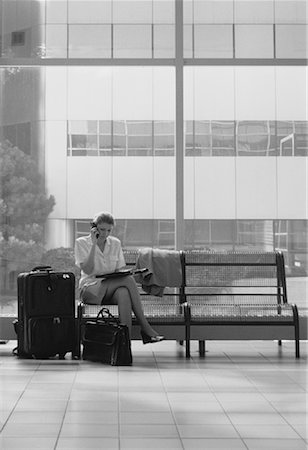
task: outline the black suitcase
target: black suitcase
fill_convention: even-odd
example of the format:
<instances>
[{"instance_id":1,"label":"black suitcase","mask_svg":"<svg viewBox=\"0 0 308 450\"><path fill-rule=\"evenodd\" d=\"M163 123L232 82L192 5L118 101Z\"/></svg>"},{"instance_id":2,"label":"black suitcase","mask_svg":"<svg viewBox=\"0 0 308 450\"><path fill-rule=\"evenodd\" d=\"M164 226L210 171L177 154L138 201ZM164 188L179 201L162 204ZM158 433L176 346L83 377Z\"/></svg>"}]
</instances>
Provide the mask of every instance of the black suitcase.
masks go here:
<instances>
[{"instance_id":1,"label":"black suitcase","mask_svg":"<svg viewBox=\"0 0 308 450\"><path fill-rule=\"evenodd\" d=\"M18 320L15 326L17 334L17 355L23 357L46 358L58 355L62 360L67 352L72 352L73 357L76 349L75 310L75 277L73 273L69 272L61 272L53 271L51 267L47 266L35 267L31 272L19 274L17 281L18 295Z\"/></svg>"}]
</instances>

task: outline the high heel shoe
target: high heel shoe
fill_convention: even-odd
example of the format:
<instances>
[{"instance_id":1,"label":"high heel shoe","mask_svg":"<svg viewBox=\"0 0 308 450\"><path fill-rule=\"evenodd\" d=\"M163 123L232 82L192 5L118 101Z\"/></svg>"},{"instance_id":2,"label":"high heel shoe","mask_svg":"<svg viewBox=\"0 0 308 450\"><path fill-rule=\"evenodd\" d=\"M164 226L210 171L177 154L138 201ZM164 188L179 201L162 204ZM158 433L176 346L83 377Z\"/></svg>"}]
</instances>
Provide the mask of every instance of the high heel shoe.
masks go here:
<instances>
[{"instance_id":1,"label":"high heel shoe","mask_svg":"<svg viewBox=\"0 0 308 450\"><path fill-rule=\"evenodd\" d=\"M165 337L161 335L151 336L142 331L140 333L142 338L143 344L154 343L160 342L166 339L165 338Z\"/></svg>"}]
</instances>

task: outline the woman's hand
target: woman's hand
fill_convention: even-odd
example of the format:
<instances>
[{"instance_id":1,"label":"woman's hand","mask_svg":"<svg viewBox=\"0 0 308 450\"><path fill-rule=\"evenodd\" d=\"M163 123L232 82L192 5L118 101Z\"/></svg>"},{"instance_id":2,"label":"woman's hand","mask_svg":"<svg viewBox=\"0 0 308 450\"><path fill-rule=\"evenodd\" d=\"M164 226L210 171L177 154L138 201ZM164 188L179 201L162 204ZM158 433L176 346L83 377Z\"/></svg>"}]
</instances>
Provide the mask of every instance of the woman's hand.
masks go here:
<instances>
[{"instance_id":1,"label":"woman's hand","mask_svg":"<svg viewBox=\"0 0 308 450\"><path fill-rule=\"evenodd\" d=\"M99 234L99 232L97 228L96 227L92 227L90 231L90 232L92 243L96 245L98 240Z\"/></svg>"}]
</instances>

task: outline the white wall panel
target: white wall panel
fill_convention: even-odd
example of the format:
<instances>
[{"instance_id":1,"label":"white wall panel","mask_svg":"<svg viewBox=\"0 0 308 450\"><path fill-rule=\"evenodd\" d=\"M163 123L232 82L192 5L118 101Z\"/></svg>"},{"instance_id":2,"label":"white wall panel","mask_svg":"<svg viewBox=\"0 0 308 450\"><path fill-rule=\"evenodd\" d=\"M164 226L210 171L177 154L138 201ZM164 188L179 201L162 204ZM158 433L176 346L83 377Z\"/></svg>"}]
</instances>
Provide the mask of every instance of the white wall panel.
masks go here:
<instances>
[{"instance_id":1,"label":"white wall panel","mask_svg":"<svg viewBox=\"0 0 308 450\"><path fill-rule=\"evenodd\" d=\"M276 158L266 157L238 157L236 160L236 215L237 220L244 219L274 219L277 215L277 207L276 168Z\"/></svg>"},{"instance_id":2,"label":"white wall panel","mask_svg":"<svg viewBox=\"0 0 308 450\"><path fill-rule=\"evenodd\" d=\"M151 89L153 97L153 120L175 120L175 69L168 67L156 67L153 71L153 85ZM149 96L149 91L147 95Z\"/></svg>"},{"instance_id":3,"label":"white wall panel","mask_svg":"<svg viewBox=\"0 0 308 450\"><path fill-rule=\"evenodd\" d=\"M112 171L113 175L112 186L113 212L117 218L136 219L153 219L153 162L152 158L146 157L113 157L113 167Z\"/></svg>"},{"instance_id":4,"label":"white wall panel","mask_svg":"<svg viewBox=\"0 0 308 450\"><path fill-rule=\"evenodd\" d=\"M111 119L112 79L112 70L109 68L87 67L68 68L68 77L69 81L68 86L68 120L86 120ZM64 81L66 78L64 75Z\"/></svg>"},{"instance_id":5,"label":"white wall panel","mask_svg":"<svg viewBox=\"0 0 308 450\"><path fill-rule=\"evenodd\" d=\"M222 158L218 157L195 157L195 219L236 219L235 198L235 159L231 157Z\"/></svg>"},{"instance_id":6,"label":"white wall panel","mask_svg":"<svg viewBox=\"0 0 308 450\"><path fill-rule=\"evenodd\" d=\"M184 105L184 120L194 120L194 111L195 97L194 74L195 68L191 67L185 67L184 70L184 83L183 81L184 87L183 99Z\"/></svg>"},{"instance_id":7,"label":"white wall panel","mask_svg":"<svg viewBox=\"0 0 308 450\"><path fill-rule=\"evenodd\" d=\"M66 68L62 67L45 67L45 81L46 85L45 94L45 120L67 120L67 91Z\"/></svg>"},{"instance_id":8,"label":"white wall panel","mask_svg":"<svg viewBox=\"0 0 308 450\"><path fill-rule=\"evenodd\" d=\"M117 67L113 69L113 116L114 120L151 120L153 115L152 102L152 68L130 67L125 67L125 69Z\"/></svg>"},{"instance_id":9,"label":"white wall panel","mask_svg":"<svg viewBox=\"0 0 308 450\"><path fill-rule=\"evenodd\" d=\"M175 193L175 158L171 157L157 157L153 159L153 217L156 219L174 219L175 217L176 194Z\"/></svg>"},{"instance_id":10,"label":"white wall panel","mask_svg":"<svg viewBox=\"0 0 308 450\"><path fill-rule=\"evenodd\" d=\"M308 71L307 67L276 67L276 90L277 112L277 120L308 120Z\"/></svg>"},{"instance_id":11,"label":"white wall panel","mask_svg":"<svg viewBox=\"0 0 308 450\"><path fill-rule=\"evenodd\" d=\"M104 210L111 211L112 207L112 171L111 158L107 157L71 157L67 159L68 163L67 170L67 212L69 218L87 218L91 217L97 212Z\"/></svg>"},{"instance_id":12,"label":"white wall panel","mask_svg":"<svg viewBox=\"0 0 308 450\"><path fill-rule=\"evenodd\" d=\"M282 157L277 159L277 166L278 204L278 219L308 219L308 191L307 187L308 179L308 171L307 158Z\"/></svg>"},{"instance_id":13,"label":"white wall panel","mask_svg":"<svg viewBox=\"0 0 308 450\"><path fill-rule=\"evenodd\" d=\"M217 66L215 67L198 67L194 69L195 73L194 77L195 89L195 120L234 120L234 69L231 67L225 67ZM185 81L189 81L188 77Z\"/></svg>"},{"instance_id":14,"label":"white wall panel","mask_svg":"<svg viewBox=\"0 0 308 450\"><path fill-rule=\"evenodd\" d=\"M236 120L275 120L276 113L275 108L275 67L254 67L235 67L235 114Z\"/></svg>"},{"instance_id":15,"label":"white wall panel","mask_svg":"<svg viewBox=\"0 0 308 450\"><path fill-rule=\"evenodd\" d=\"M52 212L49 217L52 218L67 218L67 165L69 160L66 156L66 121L47 121L45 127L45 180L47 193L54 196L56 203Z\"/></svg>"}]
</instances>

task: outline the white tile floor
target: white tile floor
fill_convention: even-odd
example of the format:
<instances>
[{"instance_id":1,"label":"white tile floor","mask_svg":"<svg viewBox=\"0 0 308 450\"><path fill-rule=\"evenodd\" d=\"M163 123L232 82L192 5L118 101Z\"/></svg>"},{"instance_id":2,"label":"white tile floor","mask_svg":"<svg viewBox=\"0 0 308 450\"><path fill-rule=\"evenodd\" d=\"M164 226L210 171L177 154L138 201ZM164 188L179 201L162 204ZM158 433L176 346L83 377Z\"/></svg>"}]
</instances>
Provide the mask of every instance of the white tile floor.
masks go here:
<instances>
[{"instance_id":1,"label":"white tile floor","mask_svg":"<svg viewBox=\"0 0 308 450\"><path fill-rule=\"evenodd\" d=\"M0 346L0 426L1 430L0 449L109 449L149 449L264 450L302 450L308 448L307 427L307 342L301 342L301 360L294 359L294 343L283 343L281 350L274 342L208 342L206 358L198 358L197 343L192 344L192 359L185 360L184 349L173 342L166 341L158 344L145 346L134 340L133 345L134 365L130 367L111 367L89 362L71 360L68 355L65 361L53 360L43 361L18 359L10 354L15 342Z\"/></svg>"}]
</instances>

